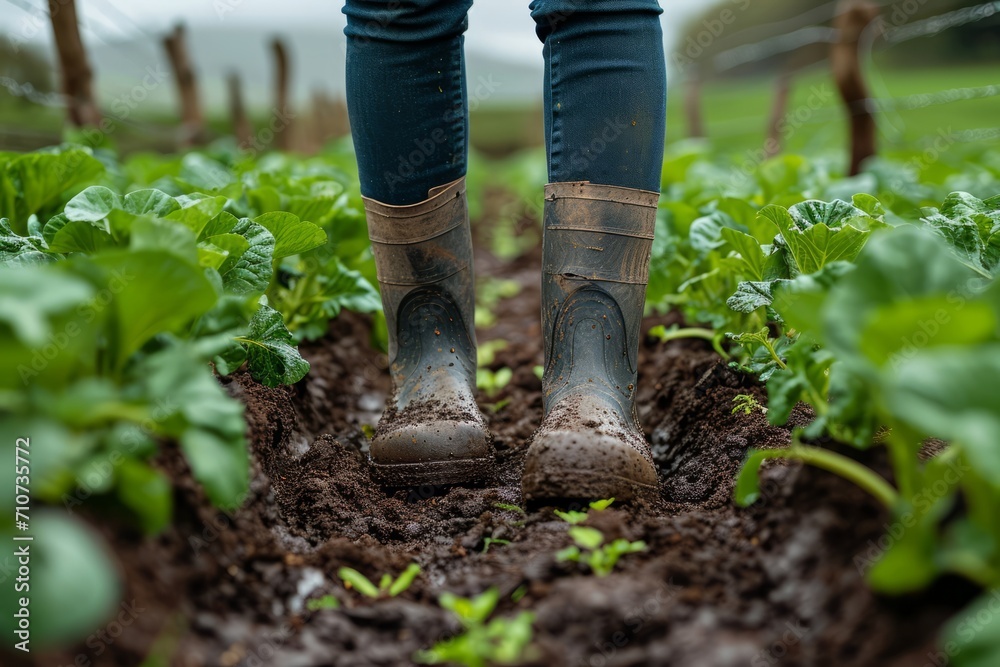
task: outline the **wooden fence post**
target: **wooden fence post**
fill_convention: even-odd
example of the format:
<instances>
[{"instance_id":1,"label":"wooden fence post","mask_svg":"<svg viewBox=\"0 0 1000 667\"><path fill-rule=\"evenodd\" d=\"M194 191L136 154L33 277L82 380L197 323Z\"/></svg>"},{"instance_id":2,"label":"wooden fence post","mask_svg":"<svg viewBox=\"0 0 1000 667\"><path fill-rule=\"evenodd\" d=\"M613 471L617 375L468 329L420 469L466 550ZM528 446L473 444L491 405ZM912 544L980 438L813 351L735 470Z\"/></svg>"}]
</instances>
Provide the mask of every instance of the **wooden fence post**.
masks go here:
<instances>
[{"instance_id":1,"label":"wooden fence post","mask_svg":"<svg viewBox=\"0 0 1000 667\"><path fill-rule=\"evenodd\" d=\"M75 0L48 0L50 18L59 59L62 79L62 90L66 99L68 121L75 127L97 127L101 121L101 114L93 95L93 74L80 35Z\"/></svg>"},{"instance_id":2,"label":"wooden fence post","mask_svg":"<svg viewBox=\"0 0 1000 667\"><path fill-rule=\"evenodd\" d=\"M229 73L228 82L229 106L232 130L239 146L243 148L250 146L252 138L252 129L248 119L242 94L241 78L236 71Z\"/></svg>"},{"instance_id":3,"label":"wooden fence post","mask_svg":"<svg viewBox=\"0 0 1000 667\"><path fill-rule=\"evenodd\" d=\"M187 49L185 27L181 24L177 24L172 32L162 39L168 55L175 78L181 109L182 137L181 145L195 145L205 142L205 133L204 118L199 97L196 78Z\"/></svg>"},{"instance_id":4,"label":"wooden fence post","mask_svg":"<svg viewBox=\"0 0 1000 667\"><path fill-rule=\"evenodd\" d=\"M689 137L696 138L705 137L705 132L702 117L701 92L702 80L700 74L696 73L687 76L684 105L685 113L687 118L688 132Z\"/></svg>"},{"instance_id":5,"label":"wooden fence post","mask_svg":"<svg viewBox=\"0 0 1000 667\"><path fill-rule=\"evenodd\" d=\"M765 147L765 153L769 158L777 155L782 149L782 131L784 124L791 84L792 74L788 72L784 72L778 77L775 89L775 95L768 127L768 137Z\"/></svg>"},{"instance_id":6,"label":"wooden fence post","mask_svg":"<svg viewBox=\"0 0 1000 667\"><path fill-rule=\"evenodd\" d=\"M274 123L275 145L279 150L289 150L291 143L291 110L289 104L289 66L287 50L282 39L276 38L271 43L275 66L275 107L274 112L277 116Z\"/></svg>"},{"instance_id":7,"label":"wooden fence post","mask_svg":"<svg viewBox=\"0 0 1000 667\"><path fill-rule=\"evenodd\" d=\"M859 49L860 39L866 27L879 17L879 7L871 0L839 0L834 26L839 32L839 39L832 45L830 59L834 78L850 119L850 137L851 153L849 175L856 175L860 170L861 162L876 154L876 121L868 104L869 92L861 67Z\"/></svg>"}]
</instances>

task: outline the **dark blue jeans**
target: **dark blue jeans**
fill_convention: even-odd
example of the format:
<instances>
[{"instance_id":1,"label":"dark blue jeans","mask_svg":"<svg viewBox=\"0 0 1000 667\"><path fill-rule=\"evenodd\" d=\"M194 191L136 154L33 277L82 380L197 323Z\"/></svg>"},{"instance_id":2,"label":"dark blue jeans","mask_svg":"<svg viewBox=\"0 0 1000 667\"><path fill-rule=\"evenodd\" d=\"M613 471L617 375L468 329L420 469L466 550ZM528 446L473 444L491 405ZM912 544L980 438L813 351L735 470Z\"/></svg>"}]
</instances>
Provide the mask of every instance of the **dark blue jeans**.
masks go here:
<instances>
[{"instance_id":1,"label":"dark blue jeans","mask_svg":"<svg viewBox=\"0 0 1000 667\"><path fill-rule=\"evenodd\" d=\"M464 176L467 167L468 111L463 42L471 0L346 0L347 28L347 99L363 194L386 204L403 205L425 200L429 189ZM657 0L534 0L529 4L545 58L544 106L549 182L588 180L594 183L658 191L664 142L666 89L664 56Z\"/></svg>"}]
</instances>

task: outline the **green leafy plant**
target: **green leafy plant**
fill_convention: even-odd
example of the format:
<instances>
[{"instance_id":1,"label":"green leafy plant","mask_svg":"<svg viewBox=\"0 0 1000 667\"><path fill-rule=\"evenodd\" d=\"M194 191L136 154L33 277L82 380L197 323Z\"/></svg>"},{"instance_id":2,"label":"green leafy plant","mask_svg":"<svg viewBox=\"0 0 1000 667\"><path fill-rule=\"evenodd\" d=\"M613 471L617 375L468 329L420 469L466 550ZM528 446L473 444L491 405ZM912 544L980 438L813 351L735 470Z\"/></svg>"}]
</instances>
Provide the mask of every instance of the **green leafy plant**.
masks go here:
<instances>
[{"instance_id":1,"label":"green leafy plant","mask_svg":"<svg viewBox=\"0 0 1000 667\"><path fill-rule=\"evenodd\" d=\"M509 367L504 367L496 371L492 371L486 368L481 368L477 369L477 387L482 390L490 397L494 397L510 382L513 377L513 372Z\"/></svg>"},{"instance_id":2,"label":"green leafy plant","mask_svg":"<svg viewBox=\"0 0 1000 667\"><path fill-rule=\"evenodd\" d=\"M306 607L308 610L314 612L323 610L338 609L340 606L340 601L334 596L329 594L318 598L311 599L307 602Z\"/></svg>"},{"instance_id":3,"label":"green leafy plant","mask_svg":"<svg viewBox=\"0 0 1000 667\"><path fill-rule=\"evenodd\" d=\"M338 575L342 580L347 588L352 588L361 594L370 598L389 597L395 597L406 591L412 584L421 571L420 566L412 562L398 577L394 578L388 574L383 574L377 586L357 570L347 567L338 568Z\"/></svg>"},{"instance_id":4,"label":"green leafy plant","mask_svg":"<svg viewBox=\"0 0 1000 667\"><path fill-rule=\"evenodd\" d=\"M631 542L620 538L605 544L605 538L602 532L594 528L576 525L569 528L569 534L575 544L560 551L556 554L557 561L568 561L584 563L599 577L607 576L612 572L619 559L625 554L640 552L646 550L646 544L642 541Z\"/></svg>"},{"instance_id":5,"label":"green leafy plant","mask_svg":"<svg viewBox=\"0 0 1000 667\"><path fill-rule=\"evenodd\" d=\"M431 648L417 653L413 659L420 664L458 664L467 667L485 667L489 665L516 665L531 659L534 653L532 645L534 613L525 610L512 618L496 618L489 620L499 600L499 591L494 587L473 598L464 598L448 593L442 594L438 601L441 607L450 611L463 627L464 633L438 643Z\"/></svg>"},{"instance_id":6,"label":"green leafy plant","mask_svg":"<svg viewBox=\"0 0 1000 667\"><path fill-rule=\"evenodd\" d=\"M767 412L767 408L758 401L755 396L748 394L739 394L733 398L734 406L731 411L732 414L741 413L745 415L749 415L756 411Z\"/></svg>"}]
</instances>

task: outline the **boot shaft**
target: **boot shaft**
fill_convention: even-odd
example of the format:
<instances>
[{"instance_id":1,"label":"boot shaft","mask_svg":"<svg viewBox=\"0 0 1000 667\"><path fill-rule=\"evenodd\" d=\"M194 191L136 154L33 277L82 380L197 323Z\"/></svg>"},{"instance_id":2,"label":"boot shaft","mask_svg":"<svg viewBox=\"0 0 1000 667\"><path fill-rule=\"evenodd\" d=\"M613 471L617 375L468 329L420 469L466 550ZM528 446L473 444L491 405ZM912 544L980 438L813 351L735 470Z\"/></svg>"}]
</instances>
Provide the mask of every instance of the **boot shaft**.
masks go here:
<instances>
[{"instance_id":1,"label":"boot shaft","mask_svg":"<svg viewBox=\"0 0 1000 667\"><path fill-rule=\"evenodd\" d=\"M543 394L546 414L562 399L574 393L600 393L616 408L622 418L636 425L634 398L638 361L638 346L658 198L656 192L578 182L546 185L543 238L542 325L545 349L545 372L543 378Z\"/></svg>"},{"instance_id":2,"label":"boot shaft","mask_svg":"<svg viewBox=\"0 0 1000 667\"><path fill-rule=\"evenodd\" d=\"M472 245L463 177L455 182L432 189L427 200L413 205L395 206L364 198L364 203L388 333L390 367L395 389L404 393L395 397L402 405L409 401L406 378L419 369L461 374L464 380L474 386L476 367L474 317L474 287L472 267Z\"/></svg>"}]
</instances>

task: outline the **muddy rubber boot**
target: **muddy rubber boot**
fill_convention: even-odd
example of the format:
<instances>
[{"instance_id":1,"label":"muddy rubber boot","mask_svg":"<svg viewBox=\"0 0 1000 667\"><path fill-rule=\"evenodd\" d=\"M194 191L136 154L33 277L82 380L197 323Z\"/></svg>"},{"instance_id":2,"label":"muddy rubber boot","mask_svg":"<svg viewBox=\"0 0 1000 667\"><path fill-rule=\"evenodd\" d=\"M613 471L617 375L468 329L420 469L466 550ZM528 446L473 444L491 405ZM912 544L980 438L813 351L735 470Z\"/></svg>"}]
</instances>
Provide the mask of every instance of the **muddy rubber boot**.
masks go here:
<instances>
[{"instance_id":1,"label":"muddy rubber boot","mask_svg":"<svg viewBox=\"0 0 1000 667\"><path fill-rule=\"evenodd\" d=\"M471 238L463 179L432 189L427 200L413 205L393 206L365 198L364 202L389 335L389 357L393 394L375 431L370 451L376 478L386 486L446 485L482 481L492 470L493 457L490 436L484 419L475 402L476 354Z\"/></svg>"},{"instance_id":2,"label":"muddy rubber boot","mask_svg":"<svg viewBox=\"0 0 1000 667\"><path fill-rule=\"evenodd\" d=\"M627 499L656 489L657 476L648 445L639 426L635 405L638 347L658 196L656 192L579 182L546 185L543 238L542 323L545 351L545 366L543 378L544 417L529 446L521 487L526 501L546 498Z\"/></svg>"}]
</instances>

